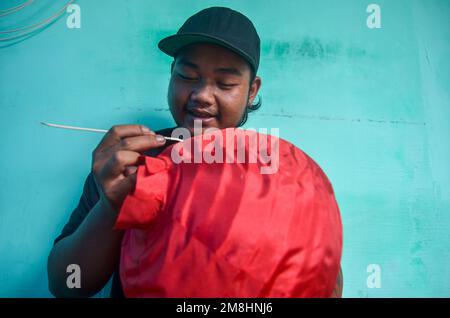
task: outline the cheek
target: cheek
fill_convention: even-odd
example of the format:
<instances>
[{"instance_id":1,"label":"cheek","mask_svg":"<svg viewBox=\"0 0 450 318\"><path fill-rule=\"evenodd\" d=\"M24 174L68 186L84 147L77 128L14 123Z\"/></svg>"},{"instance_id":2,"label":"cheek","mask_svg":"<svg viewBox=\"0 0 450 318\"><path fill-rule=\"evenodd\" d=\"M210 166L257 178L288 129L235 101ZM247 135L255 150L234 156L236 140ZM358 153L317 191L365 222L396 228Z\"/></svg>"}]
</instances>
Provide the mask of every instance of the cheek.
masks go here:
<instances>
[{"instance_id":1,"label":"cheek","mask_svg":"<svg viewBox=\"0 0 450 318\"><path fill-rule=\"evenodd\" d=\"M177 84L177 82L173 80L171 80L169 84L168 93L168 103L171 110L173 114L175 113L179 113L181 112L189 93L182 85Z\"/></svg>"},{"instance_id":2,"label":"cheek","mask_svg":"<svg viewBox=\"0 0 450 318\"><path fill-rule=\"evenodd\" d=\"M221 108L220 113L221 111L221 126L225 126L228 127L237 125L242 117L243 113L244 113L247 102L247 95L246 95L239 91L240 92L236 92L224 95L222 98Z\"/></svg>"}]
</instances>

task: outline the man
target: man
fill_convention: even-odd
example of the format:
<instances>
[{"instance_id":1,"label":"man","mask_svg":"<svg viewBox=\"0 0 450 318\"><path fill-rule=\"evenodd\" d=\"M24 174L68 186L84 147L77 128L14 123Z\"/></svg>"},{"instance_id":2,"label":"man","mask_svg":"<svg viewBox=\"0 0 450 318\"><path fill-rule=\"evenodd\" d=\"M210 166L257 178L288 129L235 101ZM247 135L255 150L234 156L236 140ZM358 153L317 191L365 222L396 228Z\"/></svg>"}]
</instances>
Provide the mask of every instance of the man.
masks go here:
<instances>
[{"instance_id":1,"label":"man","mask_svg":"<svg viewBox=\"0 0 450 318\"><path fill-rule=\"evenodd\" d=\"M156 133L141 125L123 125L112 127L104 137L92 154L92 171L87 177L79 204L72 214L61 234L56 240L48 260L49 289L56 297L89 297L100 291L114 273L111 297L123 297L118 271L121 243L124 232L113 229L116 218L125 197L132 192L136 181L136 173L140 155L155 156L171 143L162 136L169 136L174 128L164 129ZM244 123L249 112L259 107L261 103L253 104L261 84L261 79L257 76L260 54L260 39L251 21L243 15L231 9L219 7L213 7L201 11L188 19L176 34L160 41L159 48L164 52L174 58L171 68L171 77L168 90L168 105L177 126L186 128L193 132L194 120L201 121L203 129L211 127L221 128L238 127ZM78 264L82 271L80 288L69 289L66 285L67 274L66 269L69 264ZM338 290L335 295L341 296Z\"/></svg>"}]
</instances>

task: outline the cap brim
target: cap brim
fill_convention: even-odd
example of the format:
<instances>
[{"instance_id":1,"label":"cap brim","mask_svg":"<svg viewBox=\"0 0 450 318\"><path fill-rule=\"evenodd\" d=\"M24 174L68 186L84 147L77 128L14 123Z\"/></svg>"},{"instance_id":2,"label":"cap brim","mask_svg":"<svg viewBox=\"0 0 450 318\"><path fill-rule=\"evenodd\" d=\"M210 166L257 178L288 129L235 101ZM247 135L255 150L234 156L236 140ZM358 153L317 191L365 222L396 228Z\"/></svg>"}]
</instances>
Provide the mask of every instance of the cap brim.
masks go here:
<instances>
[{"instance_id":1,"label":"cap brim","mask_svg":"<svg viewBox=\"0 0 450 318\"><path fill-rule=\"evenodd\" d=\"M163 39L158 43L158 47L161 51L170 56L175 57L181 48L188 45L196 43L210 43L219 45L227 48L239 55L249 62L252 67L255 68L255 64L251 57L243 51L235 47L222 39L216 38L210 35L198 33L186 33L184 34L177 34L167 37Z\"/></svg>"}]
</instances>

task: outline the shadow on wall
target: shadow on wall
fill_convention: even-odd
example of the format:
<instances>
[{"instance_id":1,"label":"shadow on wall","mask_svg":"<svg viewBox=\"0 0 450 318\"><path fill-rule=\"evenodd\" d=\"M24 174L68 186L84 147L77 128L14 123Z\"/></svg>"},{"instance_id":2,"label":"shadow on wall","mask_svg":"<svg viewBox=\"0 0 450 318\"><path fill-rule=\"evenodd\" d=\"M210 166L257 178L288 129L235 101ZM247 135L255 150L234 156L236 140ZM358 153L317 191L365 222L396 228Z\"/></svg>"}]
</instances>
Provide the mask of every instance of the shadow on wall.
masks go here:
<instances>
[{"instance_id":1,"label":"shadow on wall","mask_svg":"<svg viewBox=\"0 0 450 318\"><path fill-rule=\"evenodd\" d=\"M352 58L364 58L367 54L366 49L352 46L344 47L339 41L331 41L325 42L318 38L312 37L305 37L298 41L289 41L267 40L263 42L262 51L265 56L269 58L284 60L288 57L302 59L306 58L317 59L327 59L343 55Z\"/></svg>"}]
</instances>

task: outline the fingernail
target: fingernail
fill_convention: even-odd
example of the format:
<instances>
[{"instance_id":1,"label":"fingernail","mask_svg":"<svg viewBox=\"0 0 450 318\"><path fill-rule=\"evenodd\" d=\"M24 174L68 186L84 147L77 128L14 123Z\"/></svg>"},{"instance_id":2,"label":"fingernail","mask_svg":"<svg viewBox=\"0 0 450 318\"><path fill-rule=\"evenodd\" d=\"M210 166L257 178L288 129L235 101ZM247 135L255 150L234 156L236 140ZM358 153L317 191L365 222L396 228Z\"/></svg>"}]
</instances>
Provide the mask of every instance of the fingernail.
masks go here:
<instances>
[{"instance_id":1,"label":"fingernail","mask_svg":"<svg viewBox=\"0 0 450 318\"><path fill-rule=\"evenodd\" d=\"M141 128L145 135L146 134L155 135L155 132L154 132L148 128L144 126L141 127Z\"/></svg>"},{"instance_id":2,"label":"fingernail","mask_svg":"<svg viewBox=\"0 0 450 318\"><path fill-rule=\"evenodd\" d=\"M165 136L160 135L156 135L156 140L161 143L163 143L167 140L163 137Z\"/></svg>"}]
</instances>

